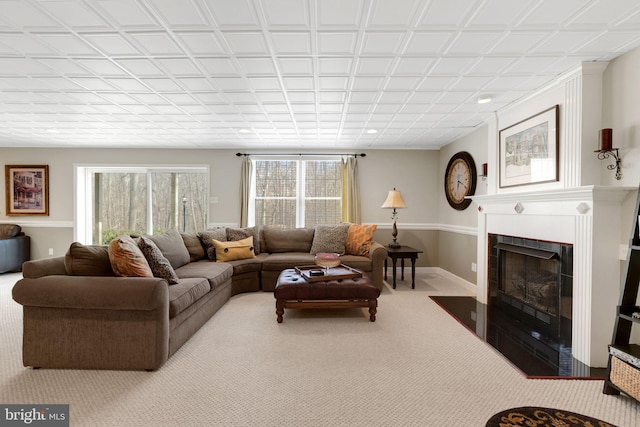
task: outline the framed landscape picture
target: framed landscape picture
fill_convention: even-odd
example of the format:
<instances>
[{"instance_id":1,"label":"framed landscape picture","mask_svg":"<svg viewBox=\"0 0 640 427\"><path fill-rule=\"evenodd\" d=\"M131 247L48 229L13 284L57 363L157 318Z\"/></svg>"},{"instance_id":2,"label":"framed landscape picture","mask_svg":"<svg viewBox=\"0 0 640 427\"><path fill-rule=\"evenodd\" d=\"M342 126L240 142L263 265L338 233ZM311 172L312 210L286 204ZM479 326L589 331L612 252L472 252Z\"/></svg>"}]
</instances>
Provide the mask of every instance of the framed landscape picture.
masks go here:
<instances>
[{"instance_id":1,"label":"framed landscape picture","mask_svg":"<svg viewBox=\"0 0 640 427\"><path fill-rule=\"evenodd\" d=\"M499 184L500 188L541 183L555 181L559 179L558 143L559 139L558 120L559 116L559 107L557 105L534 116L501 130L499 134Z\"/></svg>"},{"instance_id":2,"label":"framed landscape picture","mask_svg":"<svg viewBox=\"0 0 640 427\"><path fill-rule=\"evenodd\" d=\"M49 206L48 165L5 165L6 201L6 213L8 216L27 215L40 215L45 216L49 215Z\"/></svg>"}]
</instances>

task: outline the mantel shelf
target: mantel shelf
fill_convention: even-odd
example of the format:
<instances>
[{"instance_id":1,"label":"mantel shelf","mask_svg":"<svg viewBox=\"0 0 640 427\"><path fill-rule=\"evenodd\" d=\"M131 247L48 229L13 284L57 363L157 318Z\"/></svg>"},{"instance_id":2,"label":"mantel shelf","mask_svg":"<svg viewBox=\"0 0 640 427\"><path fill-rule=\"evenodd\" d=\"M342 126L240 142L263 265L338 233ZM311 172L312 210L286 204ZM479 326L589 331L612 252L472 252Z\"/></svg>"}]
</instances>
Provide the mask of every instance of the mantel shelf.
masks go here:
<instances>
[{"instance_id":1,"label":"mantel shelf","mask_svg":"<svg viewBox=\"0 0 640 427\"><path fill-rule=\"evenodd\" d=\"M582 201L589 200L618 202L624 200L631 193L638 190L634 187L592 186L584 186L582 187L525 192L519 192L470 196L469 198L479 205L500 204L522 202L551 202Z\"/></svg>"}]
</instances>

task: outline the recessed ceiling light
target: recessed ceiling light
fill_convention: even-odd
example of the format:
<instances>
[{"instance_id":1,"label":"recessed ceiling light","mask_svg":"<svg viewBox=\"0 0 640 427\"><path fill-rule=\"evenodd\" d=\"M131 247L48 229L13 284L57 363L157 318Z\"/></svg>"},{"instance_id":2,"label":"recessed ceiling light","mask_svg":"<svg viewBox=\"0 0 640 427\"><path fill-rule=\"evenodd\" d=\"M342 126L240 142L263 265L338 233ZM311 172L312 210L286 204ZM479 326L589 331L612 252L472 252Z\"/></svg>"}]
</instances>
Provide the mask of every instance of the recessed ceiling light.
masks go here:
<instances>
[{"instance_id":1,"label":"recessed ceiling light","mask_svg":"<svg viewBox=\"0 0 640 427\"><path fill-rule=\"evenodd\" d=\"M46 129L46 132L54 134L57 134L61 132L59 130L50 128L51 129Z\"/></svg>"},{"instance_id":2,"label":"recessed ceiling light","mask_svg":"<svg viewBox=\"0 0 640 427\"><path fill-rule=\"evenodd\" d=\"M491 96L486 95L484 96L480 96L477 100L478 103L481 104L486 104L491 102L492 100Z\"/></svg>"},{"instance_id":3,"label":"recessed ceiling light","mask_svg":"<svg viewBox=\"0 0 640 427\"><path fill-rule=\"evenodd\" d=\"M248 134L252 132L248 129L239 129L239 133L244 134Z\"/></svg>"},{"instance_id":4,"label":"recessed ceiling light","mask_svg":"<svg viewBox=\"0 0 640 427\"><path fill-rule=\"evenodd\" d=\"M369 129L365 132L368 134L374 134L378 133L378 130L376 129Z\"/></svg>"}]
</instances>

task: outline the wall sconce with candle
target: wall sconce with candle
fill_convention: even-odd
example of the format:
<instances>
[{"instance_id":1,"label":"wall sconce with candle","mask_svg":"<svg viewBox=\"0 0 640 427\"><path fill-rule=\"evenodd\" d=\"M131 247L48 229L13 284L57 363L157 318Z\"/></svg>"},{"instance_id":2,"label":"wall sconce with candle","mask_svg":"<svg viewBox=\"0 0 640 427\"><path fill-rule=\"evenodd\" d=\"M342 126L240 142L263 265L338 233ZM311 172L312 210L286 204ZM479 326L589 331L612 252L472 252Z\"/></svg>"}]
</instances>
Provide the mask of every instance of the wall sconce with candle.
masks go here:
<instances>
[{"instance_id":1,"label":"wall sconce with candle","mask_svg":"<svg viewBox=\"0 0 640 427\"><path fill-rule=\"evenodd\" d=\"M607 165L607 169L612 170L616 170L616 179L619 180L621 179L621 170L620 165L621 159L619 156L618 148L612 148L612 128L606 128L599 131L599 137L598 150L595 151L599 160L603 160L611 157L615 160L614 164Z\"/></svg>"},{"instance_id":2,"label":"wall sconce with candle","mask_svg":"<svg viewBox=\"0 0 640 427\"><path fill-rule=\"evenodd\" d=\"M482 173L483 174L479 175L484 182L487 178L488 174L488 165L487 163L483 163L482 166Z\"/></svg>"}]
</instances>

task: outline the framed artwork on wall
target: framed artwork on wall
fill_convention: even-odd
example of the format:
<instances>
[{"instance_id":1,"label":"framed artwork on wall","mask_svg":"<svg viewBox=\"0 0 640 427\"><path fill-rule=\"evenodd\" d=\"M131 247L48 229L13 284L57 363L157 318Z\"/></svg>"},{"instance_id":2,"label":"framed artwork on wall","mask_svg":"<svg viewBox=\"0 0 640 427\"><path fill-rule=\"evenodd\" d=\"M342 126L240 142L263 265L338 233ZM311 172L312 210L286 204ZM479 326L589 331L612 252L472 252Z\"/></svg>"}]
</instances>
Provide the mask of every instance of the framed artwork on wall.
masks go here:
<instances>
[{"instance_id":1,"label":"framed artwork on wall","mask_svg":"<svg viewBox=\"0 0 640 427\"><path fill-rule=\"evenodd\" d=\"M34 215L49 216L49 176L48 165L5 165L6 201L6 213L8 216L29 215Z\"/></svg>"},{"instance_id":2,"label":"framed artwork on wall","mask_svg":"<svg viewBox=\"0 0 640 427\"><path fill-rule=\"evenodd\" d=\"M559 130L558 126L559 116L559 106L557 105L531 117L499 131L499 184L500 188L556 181L559 179Z\"/></svg>"}]
</instances>

